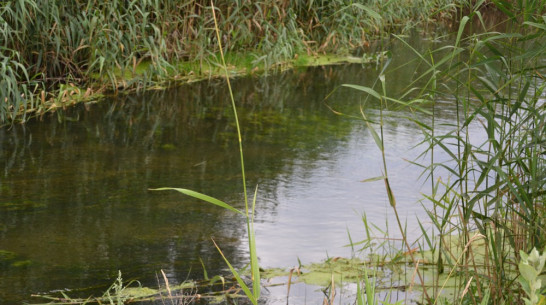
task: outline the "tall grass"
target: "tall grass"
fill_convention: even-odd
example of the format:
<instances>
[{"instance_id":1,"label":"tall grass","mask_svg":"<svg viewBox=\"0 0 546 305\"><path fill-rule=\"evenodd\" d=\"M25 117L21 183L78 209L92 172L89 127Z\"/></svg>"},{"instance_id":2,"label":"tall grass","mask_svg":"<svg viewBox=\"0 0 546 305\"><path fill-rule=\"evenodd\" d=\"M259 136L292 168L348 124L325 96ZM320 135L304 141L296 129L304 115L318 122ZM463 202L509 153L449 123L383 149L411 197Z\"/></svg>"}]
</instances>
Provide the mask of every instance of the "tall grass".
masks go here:
<instances>
[{"instance_id":1,"label":"tall grass","mask_svg":"<svg viewBox=\"0 0 546 305\"><path fill-rule=\"evenodd\" d=\"M244 160L243 147L240 126L234 97L229 77L229 73L222 48L221 36L216 17L213 1L211 0L211 9L213 13L214 23L217 40L220 47L220 55L222 66L224 70L230 96L237 132L237 136L239 147L241 170L245 210L241 211L226 203L217 199L191 190L178 188L160 188L154 190L174 190L186 195L190 196L240 214L245 215L247 229L248 243L250 258L250 266L252 285L248 285L243 278L224 255L219 246L213 241L241 288L252 304L257 305L261 294L261 283L254 229L253 225L255 212L256 198L258 188L256 187L251 205L249 205L249 201L246 183Z\"/></svg>"},{"instance_id":2,"label":"tall grass","mask_svg":"<svg viewBox=\"0 0 546 305\"><path fill-rule=\"evenodd\" d=\"M431 163L427 170L434 171L439 167L450 168L450 182L437 181L434 187L443 189L443 193L431 201L437 213L430 213L443 241L451 233L446 230L448 224L461 236L459 248L469 241L473 231L477 231L487 239L485 245L466 252L462 267L461 285L475 279L469 286L476 296L483 297L487 291L495 304L520 301L520 296L514 292L517 271L515 267L520 259L520 251L529 252L534 246L541 249L546 246L544 227L546 216L544 208L546 179L544 135L545 127L544 78L545 62L544 17L528 15L527 6L534 6L539 13L544 11L544 3L539 8L531 0L523 9L508 15L514 24L524 21L523 27L513 26L513 32L506 33L488 32L470 35L461 39L463 30L481 25L473 25L471 17L462 19L457 41L462 43L455 48L462 48L468 53L468 58L453 53L442 77L455 84L450 90L436 88L434 93L452 97L457 105L457 124L451 132L444 134L425 132L430 145L452 157L445 163ZM484 139L480 141L468 131L471 124L483 125ZM437 250L448 257L450 251L444 246ZM484 251L483 263L476 257ZM446 164L456 165L452 169ZM458 214L454 220L452 214ZM429 126L432 131L436 126Z\"/></svg>"},{"instance_id":3,"label":"tall grass","mask_svg":"<svg viewBox=\"0 0 546 305\"><path fill-rule=\"evenodd\" d=\"M454 297L449 303L490 304L522 304L524 296L517 280L519 276L518 264L532 248L544 249L546 245L546 211L544 206L546 183L546 102L544 74L546 70L546 22L544 1L493 1L497 10L506 14L509 32L501 33L489 30L480 11L484 1L471 2L466 10L470 15L461 16L454 43L439 50L431 50L429 54L417 54L421 61L429 67L425 73L417 76L413 84L424 83L424 87L410 87L402 98L394 99L371 88L354 87L379 100L390 100L410 108L432 114L429 121L411 118L423 131L426 148L422 156L429 156L417 162L431 180L432 194L426 197L425 205L433 225L433 233L423 227L423 247L431 248L436 265L435 286L442 288L456 273ZM439 128L434 114L440 110L436 104L437 99L452 100L456 105L455 124ZM443 302L442 289L435 289L429 303ZM380 136L369 127L380 148L384 150ZM392 207L391 193L384 168L386 187ZM481 127L482 134L472 134L476 127ZM448 157L439 161L438 154Z\"/></svg>"},{"instance_id":4,"label":"tall grass","mask_svg":"<svg viewBox=\"0 0 546 305\"><path fill-rule=\"evenodd\" d=\"M62 84L77 88L84 92L95 92L107 89L116 91L125 88L145 88L152 84L181 78L187 74L201 72L178 64L182 61L198 62L199 66L220 64L218 58L220 44L215 37L213 15L208 2L204 0L174 1L137 0L133 1L60 1L13 0L1 2L0 10L0 61L2 65L0 72L0 96L2 103L0 110L0 124L26 119L23 114L41 112L52 108L49 101L63 93ZM263 0L259 1L237 0L233 1L219 1L216 7L218 25L223 31L221 39L223 51L253 53L253 64L268 68L292 58L299 53L342 52L365 45L382 31L403 31L420 22L426 22L443 15L439 12L455 12L455 5L445 0L404 1L404 5L391 1L351 1L347 0L319 1L308 0L294 1Z\"/></svg>"}]
</instances>

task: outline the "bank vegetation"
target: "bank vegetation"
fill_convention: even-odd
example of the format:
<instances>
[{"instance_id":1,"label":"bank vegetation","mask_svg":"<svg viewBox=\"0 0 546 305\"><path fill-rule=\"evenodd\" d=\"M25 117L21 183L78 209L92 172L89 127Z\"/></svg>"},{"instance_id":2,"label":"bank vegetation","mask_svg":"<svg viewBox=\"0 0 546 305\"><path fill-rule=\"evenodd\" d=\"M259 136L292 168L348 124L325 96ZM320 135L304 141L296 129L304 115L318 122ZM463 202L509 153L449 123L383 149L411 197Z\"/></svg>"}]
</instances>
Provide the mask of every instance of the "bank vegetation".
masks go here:
<instances>
[{"instance_id":1,"label":"bank vegetation","mask_svg":"<svg viewBox=\"0 0 546 305\"><path fill-rule=\"evenodd\" d=\"M0 10L0 102L0 125L26 121L30 117L83 100L96 98L102 93L145 89L175 81L194 80L220 73L217 40L215 36L211 5L208 0L166 1L141 0L129 1L51 1L22 0L18 1L3 1ZM222 36L222 43L229 65L246 73L269 70L303 57L326 53L346 54L392 32L403 33L422 25L457 19L457 14L470 4L463 1L431 0L410 0L390 1L370 0L352 1L344 0L324 1L302 0L295 1L277 0L250 1L246 0L224 1L214 3Z\"/></svg>"}]
</instances>

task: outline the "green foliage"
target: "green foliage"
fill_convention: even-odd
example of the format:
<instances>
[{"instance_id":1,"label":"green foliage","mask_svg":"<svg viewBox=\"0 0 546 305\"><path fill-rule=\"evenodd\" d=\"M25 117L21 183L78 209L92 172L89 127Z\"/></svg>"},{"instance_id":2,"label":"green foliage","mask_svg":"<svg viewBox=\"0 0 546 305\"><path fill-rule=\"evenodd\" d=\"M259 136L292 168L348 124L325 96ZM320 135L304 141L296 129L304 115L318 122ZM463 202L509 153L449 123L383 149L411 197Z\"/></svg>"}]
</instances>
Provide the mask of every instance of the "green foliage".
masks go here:
<instances>
[{"instance_id":1,"label":"green foliage","mask_svg":"<svg viewBox=\"0 0 546 305\"><path fill-rule=\"evenodd\" d=\"M244 213L236 209L230 205L222 201L212 197L191 190L179 188L159 188L155 189L151 189L157 191L170 190L174 190L186 195L202 200L232 211L236 213L243 214L244 216Z\"/></svg>"},{"instance_id":2,"label":"green foliage","mask_svg":"<svg viewBox=\"0 0 546 305\"><path fill-rule=\"evenodd\" d=\"M138 0L134 1L60 1L13 0L1 2L0 16L0 124L26 119L26 115L40 113L53 108L43 105L57 96L65 94L60 85L71 85L86 93L89 87L93 93L107 88L115 91L126 88L142 89L156 83L180 79L190 74L201 73L204 66L219 66L219 45L214 32L214 23L210 2L205 0L173 1ZM324 1L275 1L271 0L251 1L217 1L215 8L218 18L218 25L224 32L221 39L224 51L255 54L246 66L268 69L304 53L311 55L320 52L332 52L346 55L348 50L365 45L383 31L406 31L417 23L430 21L439 16L438 11L454 12L456 6L444 4L444 0L408 1L402 5L393 1L350 1L346 0ZM200 69L185 69L188 65L180 62L187 62Z\"/></svg>"},{"instance_id":3,"label":"green foliage","mask_svg":"<svg viewBox=\"0 0 546 305\"><path fill-rule=\"evenodd\" d=\"M546 296L541 295L542 289L542 281L539 277L544 268L546 260L546 254L544 251L541 255L534 247L529 254L522 251L520 253L521 258L518 268L521 275L518 279L528 298L524 298L525 305L529 305L544 304L546 301Z\"/></svg>"},{"instance_id":4,"label":"green foliage","mask_svg":"<svg viewBox=\"0 0 546 305\"><path fill-rule=\"evenodd\" d=\"M516 29L521 32L502 34L491 32L463 37L464 28L470 26L470 19L465 18L461 24L453 51L445 56L445 61L430 62L431 71L454 85L446 89L431 86L426 89L433 96L452 96L457 104L457 123L450 132L439 134L434 125L421 122L428 127L423 129L431 158L431 163L426 167L430 177L437 176L440 168L449 169L449 182L430 181L440 193L431 198L434 208L430 212L432 220L442 237L454 230L462 237L461 241L464 246L468 240L471 231L478 230L488 241L486 268L479 271L479 277L474 276L478 262L469 254L464 257L467 267L460 266L462 274L460 288L469 282L478 290L485 288L491 292L493 303L519 299L512 292L514 273L510 272L517 263L515 259L520 251L536 246L543 247L545 243L543 227L546 219L543 206L545 185L544 141L545 108L541 98L544 93L544 80L537 77L537 72L543 68L540 53L544 54L544 32L531 29ZM475 135L468 133L468 127L473 124L482 124L485 139L476 143ZM441 163L433 161L434 149L443 151L451 159ZM438 250L447 257L450 250L440 242ZM470 57L464 58L455 52L462 48Z\"/></svg>"},{"instance_id":5,"label":"green foliage","mask_svg":"<svg viewBox=\"0 0 546 305\"><path fill-rule=\"evenodd\" d=\"M544 209L546 182L545 154L546 108L544 103L545 38L544 1L494 1L494 9L506 13L506 17L514 26L506 33L489 30L480 11L482 5L492 5L482 1L465 8L469 16L461 16L453 44L421 54L414 50L427 70L416 76L406 92L397 99L390 98L383 92L370 87L350 86L377 100L388 100L416 111L432 115L409 118L423 130L425 150L414 163L424 169L423 175L430 178L432 193L423 200L435 232L430 232L422 226L424 248L431 248L438 274L444 273L444 266L448 267L450 281L455 280L453 298L447 302L493 304L514 303L523 301L514 284L520 272L525 280L524 289L530 297L524 302L538 303L536 295L539 284L528 282L536 275L540 262L533 266L520 263L517 271L519 254L534 247L543 248L546 243L544 228L546 214ZM456 104L457 109L453 114L456 124L440 126L435 120L435 114L443 110L436 101L450 99ZM368 118L364 118L381 151L389 149L383 145L382 136ZM427 300L437 302L445 297L440 289L432 292L432 297ZM434 287L443 287L448 279L436 274ZM470 126L482 126L482 135L470 134ZM451 242L453 235L459 236L455 245ZM476 236L486 239L484 243L478 243ZM440 151L443 157L441 161L436 160ZM389 198L393 197L386 182ZM387 72L381 82L390 78ZM522 253L523 262L530 261ZM486 29L477 34L474 29ZM534 250L534 260L539 255Z\"/></svg>"}]
</instances>

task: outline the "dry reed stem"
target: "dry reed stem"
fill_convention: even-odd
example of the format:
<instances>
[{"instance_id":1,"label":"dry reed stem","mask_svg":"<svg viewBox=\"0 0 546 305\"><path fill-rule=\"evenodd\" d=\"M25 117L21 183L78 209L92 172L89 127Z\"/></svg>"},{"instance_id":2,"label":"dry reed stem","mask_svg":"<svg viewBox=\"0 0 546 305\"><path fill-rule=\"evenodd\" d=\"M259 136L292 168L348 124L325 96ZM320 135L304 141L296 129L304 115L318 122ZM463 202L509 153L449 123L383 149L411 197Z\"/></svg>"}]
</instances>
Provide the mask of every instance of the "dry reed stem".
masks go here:
<instances>
[{"instance_id":1,"label":"dry reed stem","mask_svg":"<svg viewBox=\"0 0 546 305\"><path fill-rule=\"evenodd\" d=\"M166 288L168 292L170 298L172 299L172 295L168 279L166 276L166 275L162 269L161 270L161 271L163 278L165 282Z\"/></svg>"}]
</instances>

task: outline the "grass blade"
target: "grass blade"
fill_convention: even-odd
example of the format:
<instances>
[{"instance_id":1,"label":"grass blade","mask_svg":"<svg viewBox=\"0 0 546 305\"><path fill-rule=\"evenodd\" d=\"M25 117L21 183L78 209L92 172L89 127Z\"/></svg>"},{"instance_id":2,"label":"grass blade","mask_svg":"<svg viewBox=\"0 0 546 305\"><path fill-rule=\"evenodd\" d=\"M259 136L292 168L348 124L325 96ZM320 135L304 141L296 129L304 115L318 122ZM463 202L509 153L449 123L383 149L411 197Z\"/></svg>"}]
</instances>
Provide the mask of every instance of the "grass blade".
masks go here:
<instances>
[{"instance_id":1,"label":"grass blade","mask_svg":"<svg viewBox=\"0 0 546 305\"><path fill-rule=\"evenodd\" d=\"M242 215L245 215L245 213L241 211L222 201L210 196L201 193L186 189L180 188L174 188L165 187L161 188L151 189L149 190L156 191L173 190L195 198L198 199L202 200L221 207L232 211Z\"/></svg>"},{"instance_id":2,"label":"grass blade","mask_svg":"<svg viewBox=\"0 0 546 305\"><path fill-rule=\"evenodd\" d=\"M257 299L255 298L253 293L247 285L239 274L226 258L222 251L213 239L213 242L215 246L228 266L241 288L252 303L252 304L257 305Z\"/></svg>"}]
</instances>

